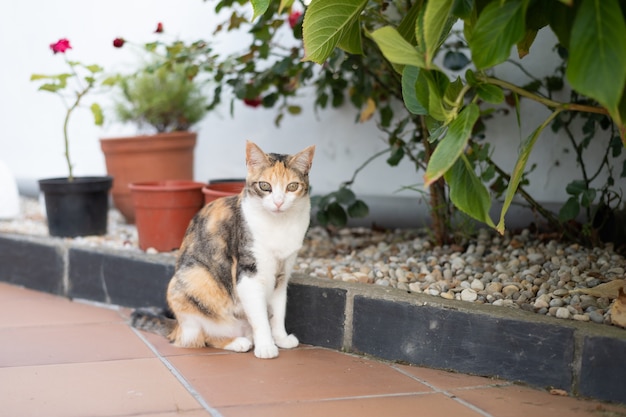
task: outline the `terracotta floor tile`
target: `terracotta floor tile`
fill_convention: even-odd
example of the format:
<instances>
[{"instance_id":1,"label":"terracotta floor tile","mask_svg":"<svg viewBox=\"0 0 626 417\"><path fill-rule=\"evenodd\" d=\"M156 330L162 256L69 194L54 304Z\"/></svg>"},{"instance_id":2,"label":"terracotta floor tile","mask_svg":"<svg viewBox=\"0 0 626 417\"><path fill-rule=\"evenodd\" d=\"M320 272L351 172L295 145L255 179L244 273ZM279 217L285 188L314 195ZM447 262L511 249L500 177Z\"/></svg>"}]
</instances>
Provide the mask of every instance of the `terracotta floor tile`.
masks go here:
<instances>
[{"instance_id":1,"label":"terracotta floor tile","mask_svg":"<svg viewBox=\"0 0 626 417\"><path fill-rule=\"evenodd\" d=\"M19 328L0 328L0 367L13 366L71 363L155 357L149 348L123 323L97 323L91 324L40 326L31 326Z\"/></svg>"},{"instance_id":2,"label":"terracotta floor tile","mask_svg":"<svg viewBox=\"0 0 626 417\"><path fill-rule=\"evenodd\" d=\"M117 311L71 301L65 298L38 292L4 284L0 284L0 327L13 327L36 326L59 324L116 322L122 322L123 320Z\"/></svg>"},{"instance_id":3,"label":"terracotta floor tile","mask_svg":"<svg viewBox=\"0 0 626 417\"><path fill-rule=\"evenodd\" d=\"M176 356L167 358L185 377L198 392L214 407L234 405L268 404L287 401L302 400L300 401L398 393L415 393L432 392L428 387L379 362L351 356L324 349L306 349L282 350L279 357L272 360L256 359L252 353L196 356Z\"/></svg>"},{"instance_id":4,"label":"terracotta floor tile","mask_svg":"<svg viewBox=\"0 0 626 417\"><path fill-rule=\"evenodd\" d=\"M267 405L256 405L227 408L221 408L217 410L225 417L326 417L337 416L380 417L414 417L418 416L439 417L479 417L483 415L441 394L420 394L416 395L370 398L362 398L313 402L307 402Z\"/></svg>"},{"instance_id":5,"label":"terracotta floor tile","mask_svg":"<svg viewBox=\"0 0 626 417\"><path fill-rule=\"evenodd\" d=\"M144 339L158 351L160 355L165 356L197 355L220 354L229 354L231 353L220 349L206 348L181 348L173 345L164 337L160 335L143 331L140 332Z\"/></svg>"},{"instance_id":6,"label":"terracotta floor tile","mask_svg":"<svg viewBox=\"0 0 626 417\"><path fill-rule=\"evenodd\" d=\"M490 386L500 384L511 384L507 381L492 378L474 376L433 369L402 365L395 365L393 366L441 390L447 390L457 388Z\"/></svg>"},{"instance_id":7,"label":"terracotta floor tile","mask_svg":"<svg viewBox=\"0 0 626 417\"><path fill-rule=\"evenodd\" d=\"M473 389L464 389L451 391L456 396L476 406L494 416L501 417L552 417L556 416L579 417L626 417L626 407L607 405L599 402L585 401L569 397L552 395L546 392L521 386L513 385L514 386Z\"/></svg>"},{"instance_id":8,"label":"terracotta floor tile","mask_svg":"<svg viewBox=\"0 0 626 417\"><path fill-rule=\"evenodd\" d=\"M101 416L156 414L160 412L175 412L181 410L200 410L201 406L158 359L137 359L133 360L92 363L0 368L0 400L3 415L15 417L30 416L96 417Z\"/></svg>"}]
</instances>

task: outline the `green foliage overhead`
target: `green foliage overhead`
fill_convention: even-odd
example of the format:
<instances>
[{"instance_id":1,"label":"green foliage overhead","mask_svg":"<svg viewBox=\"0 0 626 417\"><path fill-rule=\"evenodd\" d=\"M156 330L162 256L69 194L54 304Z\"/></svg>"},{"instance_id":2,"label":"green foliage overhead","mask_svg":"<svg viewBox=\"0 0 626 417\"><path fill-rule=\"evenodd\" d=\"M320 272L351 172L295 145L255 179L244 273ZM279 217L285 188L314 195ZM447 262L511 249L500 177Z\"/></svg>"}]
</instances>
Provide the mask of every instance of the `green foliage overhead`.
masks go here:
<instances>
[{"instance_id":1,"label":"green foliage overhead","mask_svg":"<svg viewBox=\"0 0 626 417\"><path fill-rule=\"evenodd\" d=\"M368 0L350 0L346 1L328 0L315 0L311 4L305 15L302 29L304 38L310 40L305 46L305 59L320 63L326 60L338 45L349 51L360 50L360 45L355 44L361 40L360 33L359 16L367 4Z\"/></svg>"},{"instance_id":2,"label":"green foliage overhead","mask_svg":"<svg viewBox=\"0 0 626 417\"><path fill-rule=\"evenodd\" d=\"M407 16L399 23L382 20L377 28L362 25L361 29L375 41L384 56L401 75L404 104L409 111L424 118L430 126L431 141L436 148L429 159L425 177L426 185L433 184L443 175L450 189L450 198L457 207L471 216L495 227L488 215L488 193L470 162L466 158L468 140L476 129L480 113L475 103L479 99L492 103L501 103L505 97L503 88L512 92L517 103L520 96L534 100L547 106L553 112L522 145L515 168L508 178L503 208L497 230L504 232L504 217L522 180L529 155L544 129L564 110L608 114L620 134L622 143L626 145L626 31L626 6L617 0L548 1L516 0L489 0L481 1L459 0L409 1ZM517 86L491 77L485 71L507 60L516 45L520 57L529 53L537 32L549 26L561 41L561 48L568 50L567 78L576 92L589 98L583 102L562 103L553 101L523 86ZM307 51L316 51L307 58L323 64L339 44L347 27L353 32L357 12L377 14L379 10L371 4L364 8L363 0L343 0L339 2L315 0L305 14L304 46ZM468 72L465 80L451 80L433 65L433 59L450 33L453 22L463 21L465 37L471 53L471 62L477 72ZM596 195L588 193L582 205Z\"/></svg>"},{"instance_id":3,"label":"green foliage overhead","mask_svg":"<svg viewBox=\"0 0 626 417\"><path fill-rule=\"evenodd\" d=\"M626 121L626 109L619 111L619 104L624 98L624 89L626 85L626 25L624 17L624 10L621 10L617 0L583 0L572 26L570 41L570 59L566 75L573 88L583 94L593 98L606 107L612 117L621 129L623 140L626 146L626 133L624 125Z\"/></svg>"}]
</instances>

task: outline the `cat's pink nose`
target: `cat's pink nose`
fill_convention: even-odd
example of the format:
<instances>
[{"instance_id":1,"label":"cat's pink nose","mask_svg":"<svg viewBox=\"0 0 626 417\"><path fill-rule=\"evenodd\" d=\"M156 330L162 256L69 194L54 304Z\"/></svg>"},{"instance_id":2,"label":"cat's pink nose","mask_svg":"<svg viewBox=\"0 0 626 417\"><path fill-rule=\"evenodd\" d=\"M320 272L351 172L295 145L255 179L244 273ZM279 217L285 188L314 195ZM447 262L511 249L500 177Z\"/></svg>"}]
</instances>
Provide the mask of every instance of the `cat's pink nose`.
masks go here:
<instances>
[{"instance_id":1,"label":"cat's pink nose","mask_svg":"<svg viewBox=\"0 0 626 417\"><path fill-rule=\"evenodd\" d=\"M281 201L277 201L279 202L275 202L275 205L277 209L281 209L280 208L283 204L285 202Z\"/></svg>"}]
</instances>

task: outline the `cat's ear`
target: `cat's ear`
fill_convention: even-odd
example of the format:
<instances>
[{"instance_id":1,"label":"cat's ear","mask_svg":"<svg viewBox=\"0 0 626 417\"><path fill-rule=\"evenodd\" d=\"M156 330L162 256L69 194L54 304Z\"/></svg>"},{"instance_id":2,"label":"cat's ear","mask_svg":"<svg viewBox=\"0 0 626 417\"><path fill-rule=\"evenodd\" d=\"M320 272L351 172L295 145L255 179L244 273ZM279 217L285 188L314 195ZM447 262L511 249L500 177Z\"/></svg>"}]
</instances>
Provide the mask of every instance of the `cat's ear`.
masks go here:
<instances>
[{"instance_id":1,"label":"cat's ear","mask_svg":"<svg viewBox=\"0 0 626 417\"><path fill-rule=\"evenodd\" d=\"M246 141L246 165L249 167L258 167L263 166L268 164L268 159L266 154L254 143L250 141Z\"/></svg>"},{"instance_id":2,"label":"cat's ear","mask_svg":"<svg viewBox=\"0 0 626 417\"><path fill-rule=\"evenodd\" d=\"M302 151L292 156L289 162L289 166L297 170L306 175L310 171L315 150L315 145L313 145L308 147Z\"/></svg>"}]
</instances>

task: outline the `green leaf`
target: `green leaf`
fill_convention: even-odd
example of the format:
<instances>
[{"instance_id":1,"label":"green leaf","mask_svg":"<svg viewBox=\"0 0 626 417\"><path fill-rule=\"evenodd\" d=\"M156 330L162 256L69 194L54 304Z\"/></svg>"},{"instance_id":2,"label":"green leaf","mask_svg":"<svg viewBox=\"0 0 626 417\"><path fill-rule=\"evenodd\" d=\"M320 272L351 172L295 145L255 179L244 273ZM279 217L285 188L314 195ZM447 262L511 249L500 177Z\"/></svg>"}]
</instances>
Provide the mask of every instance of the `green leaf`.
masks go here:
<instances>
[{"instance_id":1,"label":"green leaf","mask_svg":"<svg viewBox=\"0 0 626 417\"><path fill-rule=\"evenodd\" d=\"M474 4L473 0L455 0L452 11L453 15L463 19L469 18L471 14Z\"/></svg>"},{"instance_id":2,"label":"green leaf","mask_svg":"<svg viewBox=\"0 0 626 417\"><path fill-rule=\"evenodd\" d=\"M369 213L369 208L366 203L360 200L356 200L355 202L348 207L348 215L353 218L361 218L366 217Z\"/></svg>"},{"instance_id":3,"label":"green leaf","mask_svg":"<svg viewBox=\"0 0 626 417\"><path fill-rule=\"evenodd\" d=\"M361 36L360 19L356 18L353 22L351 26L347 28L345 32L341 38L338 45L341 49L351 54L358 55L362 55L363 53L362 43Z\"/></svg>"},{"instance_id":4,"label":"green leaf","mask_svg":"<svg viewBox=\"0 0 626 417\"><path fill-rule=\"evenodd\" d=\"M94 123L98 126L102 126L104 119L103 113L101 108L97 103L93 103L90 107L92 113L94 117Z\"/></svg>"},{"instance_id":5,"label":"green leaf","mask_svg":"<svg viewBox=\"0 0 626 417\"><path fill-rule=\"evenodd\" d=\"M438 144L429 161L424 178L426 187L436 181L448 171L457 160L462 153L466 146L472 131L472 129L479 116L480 111L477 105L472 103L464 108L454 120L449 125L447 134Z\"/></svg>"},{"instance_id":6,"label":"green leaf","mask_svg":"<svg viewBox=\"0 0 626 417\"><path fill-rule=\"evenodd\" d=\"M445 109L443 102L443 97L450 83L447 75L441 72L433 70L423 70L419 72L416 84L416 95L419 102L426 106L428 110L428 115L439 121L448 123L450 118L456 114Z\"/></svg>"},{"instance_id":7,"label":"green leaf","mask_svg":"<svg viewBox=\"0 0 626 417\"><path fill-rule=\"evenodd\" d=\"M559 219L562 223L576 218L580 210L580 206L576 197L570 197L566 202L561 208L559 212Z\"/></svg>"},{"instance_id":8,"label":"green leaf","mask_svg":"<svg viewBox=\"0 0 626 417\"><path fill-rule=\"evenodd\" d=\"M423 22L423 36L424 44L422 47L426 68L431 68L433 59L442 41L446 36L449 31L450 27L448 23L454 2L454 0L439 0L437 1L430 1L426 3Z\"/></svg>"},{"instance_id":9,"label":"green leaf","mask_svg":"<svg viewBox=\"0 0 626 417\"><path fill-rule=\"evenodd\" d=\"M353 191L348 188L344 187L342 187L336 192L335 197L337 202L341 204L348 205L353 203L356 199L356 197Z\"/></svg>"},{"instance_id":10,"label":"green leaf","mask_svg":"<svg viewBox=\"0 0 626 417\"><path fill-rule=\"evenodd\" d=\"M408 65L404 67L402 77L402 92L404 103L408 111L414 114L421 115L429 114L427 110L417 98L416 89L416 85L418 78L420 68Z\"/></svg>"},{"instance_id":11,"label":"green leaf","mask_svg":"<svg viewBox=\"0 0 626 417\"><path fill-rule=\"evenodd\" d=\"M42 85L39 88L39 90L43 91L56 92L63 88L64 87L58 84L53 84L47 83Z\"/></svg>"},{"instance_id":12,"label":"green leaf","mask_svg":"<svg viewBox=\"0 0 626 417\"><path fill-rule=\"evenodd\" d=\"M596 195L596 190L594 189L587 189L582 193L581 198L581 205L584 207L590 207L595 199Z\"/></svg>"},{"instance_id":13,"label":"green leaf","mask_svg":"<svg viewBox=\"0 0 626 417\"><path fill-rule=\"evenodd\" d=\"M557 3L553 3L550 11L547 17L549 21L550 27L557 37L561 45L565 48L569 49L570 35L573 21L574 21L577 8L566 5L561 2Z\"/></svg>"},{"instance_id":14,"label":"green leaf","mask_svg":"<svg viewBox=\"0 0 626 417\"><path fill-rule=\"evenodd\" d=\"M106 78L100 83L104 86L112 86L116 85L119 81L120 80L120 76L111 76Z\"/></svg>"},{"instance_id":15,"label":"green leaf","mask_svg":"<svg viewBox=\"0 0 626 417\"><path fill-rule=\"evenodd\" d=\"M295 105L291 105L287 107L287 111L291 114L293 115L297 115L301 114L302 110L301 106Z\"/></svg>"},{"instance_id":16,"label":"green leaf","mask_svg":"<svg viewBox=\"0 0 626 417\"><path fill-rule=\"evenodd\" d=\"M293 5L294 1L295 0L280 0L280 3L278 11L280 13L282 13L282 11L289 8Z\"/></svg>"},{"instance_id":17,"label":"green leaf","mask_svg":"<svg viewBox=\"0 0 626 417\"><path fill-rule=\"evenodd\" d=\"M84 66L86 69L92 73L96 73L104 71L102 70L104 69L100 66L95 64L91 65L88 65Z\"/></svg>"},{"instance_id":18,"label":"green leaf","mask_svg":"<svg viewBox=\"0 0 626 417\"><path fill-rule=\"evenodd\" d=\"M566 185L566 191L569 195L576 196L577 196L584 192L587 188L585 181L581 180L575 180Z\"/></svg>"},{"instance_id":19,"label":"green leaf","mask_svg":"<svg viewBox=\"0 0 626 417\"><path fill-rule=\"evenodd\" d=\"M476 175L466 158L463 156L457 159L451 169L446 172L445 179L449 186L450 190L450 199L457 208L473 218L482 222L493 228L494 226L493 222L489 216L489 211L491 207L491 200L488 191L481 181Z\"/></svg>"},{"instance_id":20,"label":"green leaf","mask_svg":"<svg viewBox=\"0 0 626 417\"><path fill-rule=\"evenodd\" d=\"M561 110L557 110L552 113L523 143L515 166L511 174L505 195L505 199L501 210L499 223L496 228L498 232L503 233L505 228L504 217L511 204L524 172L528 159L533 147L544 128L550 124L555 117L557 117Z\"/></svg>"},{"instance_id":21,"label":"green leaf","mask_svg":"<svg viewBox=\"0 0 626 417\"><path fill-rule=\"evenodd\" d=\"M258 17L264 14L267 10L269 6L270 2L270 0L251 0L252 5L254 14L252 18L252 20L254 20Z\"/></svg>"},{"instance_id":22,"label":"green leaf","mask_svg":"<svg viewBox=\"0 0 626 417\"><path fill-rule=\"evenodd\" d=\"M507 2L496 1L489 3L482 11L470 35L469 43L474 63L478 69L485 69L505 61L509 56L513 46L523 39L525 31L525 21L524 16L528 0L512 0Z\"/></svg>"},{"instance_id":23,"label":"green leaf","mask_svg":"<svg viewBox=\"0 0 626 417\"><path fill-rule=\"evenodd\" d=\"M415 1L407 13L400 22L397 29L401 36L411 44L416 44L416 35L415 31L416 25L416 21L423 7L423 1Z\"/></svg>"},{"instance_id":24,"label":"green leaf","mask_svg":"<svg viewBox=\"0 0 626 417\"><path fill-rule=\"evenodd\" d=\"M503 90L499 87L495 85L489 84L480 84L477 88L477 93L480 98L485 101L494 104L498 104L504 101L504 95Z\"/></svg>"},{"instance_id":25,"label":"green leaf","mask_svg":"<svg viewBox=\"0 0 626 417\"><path fill-rule=\"evenodd\" d=\"M380 116L380 123L382 127L389 127L393 118L393 112L392 107L388 105L383 107L379 110Z\"/></svg>"},{"instance_id":26,"label":"green leaf","mask_svg":"<svg viewBox=\"0 0 626 417\"><path fill-rule=\"evenodd\" d=\"M329 220L328 213L324 210L319 210L316 215L316 217L318 221L322 226L326 226L328 224Z\"/></svg>"},{"instance_id":27,"label":"green leaf","mask_svg":"<svg viewBox=\"0 0 626 417\"><path fill-rule=\"evenodd\" d=\"M43 79L47 79L51 78L51 76L40 74L32 74L30 78L30 81L33 81Z\"/></svg>"},{"instance_id":28,"label":"green leaf","mask_svg":"<svg viewBox=\"0 0 626 417\"><path fill-rule=\"evenodd\" d=\"M347 215L345 211L341 205L336 202L332 202L328 207L326 211L328 218L328 223L335 226L340 227L344 226L347 222Z\"/></svg>"},{"instance_id":29,"label":"green leaf","mask_svg":"<svg viewBox=\"0 0 626 417\"><path fill-rule=\"evenodd\" d=\"M521 59L530 53L530 48L534 42L535 39L538 32L537 30L532 30L528 29L530 30L526 30L522 40L517 43L518 55Z\"/></svg>"},{"instance_id":30,"label":"green leaf","mask_svg":"<svg viewBox=\"0 0 626 417\"><path fill-rule=\"evenodd\" d=\"M404 147L400 146L395 146L393 147L392 148L391 153L389 157L386 162L391 166L397 166L401 160L402 160L405 155Z\"/></svg>"},{"instance_id":31,"label":"green leaf","mask_svg":"<svg viewBox=\"0 0 626 417\"><path fill-rule=\"evenodd\" d=\"M303 34L305 54L304 60L313 61L321 65L327 59L335 48L353 25L367 4L367 0L342 0L340 3L335 0L314 0L309 6L305 14L303 25Z\"/></svg>"},{"instance_id":32,"label":"green leaf","mask_svg":"<svg viewBox=\"0 0 626 417\"><path fill-rule=\"evenodd\" d=\"M619 115L618 107L626 82L626 24L617 0L583 0L572 26L569 51L570 55L566 75L567 79L575 90L596 100L606 107L614 118Z\"/></svg>"},{"instance_id":33,"label":"green leaf","mask_svg":"<svg viewBox=\"0 0 626 417\"><path fill-rule=\"evenodd\" d=\"M390 26L386 26L373 32L369 35L377 44L386 59L395 64L408 65L424 68L425 64L423 59L419 54L414 46L404 39L396 29Z\"/></svg>"},{"instance_id":34,"label":"green leaf","mask_svg":"<svg viewBox=\"0 0 626 417\"><path fill-rule=\"evenodd\" d=\"M447 86L444 93L444 103L451 107L456 106L458 107L462 102L461 95L464 87L463 82L459 76L454 81L450 82Z\"/></svg>"}]
</instances>

